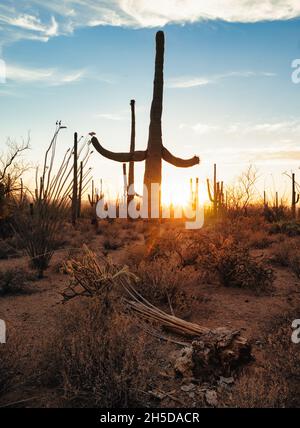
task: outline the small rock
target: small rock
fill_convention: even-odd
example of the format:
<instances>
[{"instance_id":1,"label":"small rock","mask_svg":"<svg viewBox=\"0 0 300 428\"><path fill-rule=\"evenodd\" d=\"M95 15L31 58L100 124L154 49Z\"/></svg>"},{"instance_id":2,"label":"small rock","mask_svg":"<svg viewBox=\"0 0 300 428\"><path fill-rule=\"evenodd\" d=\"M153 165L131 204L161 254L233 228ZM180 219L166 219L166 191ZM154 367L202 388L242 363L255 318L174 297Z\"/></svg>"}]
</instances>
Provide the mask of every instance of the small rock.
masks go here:
<instances>
[{"instance_id":1,"label":"small rock","mask_svg":"<svg viewBox=\"0 0 300 428\"><path fill-rule=\"evenodd\" d=\"M193 392L189 392L188 396L190 397L188 398L194 399L195 397L195 393Z\"/></svg>"},{"instance_id":2,"label":"small rock","mask_svg":"<svg viewBox=\"0 0 300 428\"><path fill-rule=\"evenodd\" d=\"M207 404L213 407L217 407L218 403L217 395L216 391L212 390L207 390L205 394L205 397Z\"/></svg>"}]
</instances>

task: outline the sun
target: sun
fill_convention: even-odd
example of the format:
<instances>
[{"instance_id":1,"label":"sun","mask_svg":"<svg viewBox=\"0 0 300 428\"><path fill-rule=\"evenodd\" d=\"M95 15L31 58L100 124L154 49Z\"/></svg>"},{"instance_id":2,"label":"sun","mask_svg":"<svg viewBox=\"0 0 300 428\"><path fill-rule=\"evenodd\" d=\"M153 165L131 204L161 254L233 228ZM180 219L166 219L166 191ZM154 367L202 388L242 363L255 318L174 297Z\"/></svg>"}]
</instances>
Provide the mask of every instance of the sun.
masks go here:
<instances>
[{"instance_id":1,"label":"sun","mask_svg":"<svg viewBox=\"0 0 300 428\"><path fill-rule=\"evenodd\" d=\"M172 178L165 180L162 185L162 189L161 198L163 206L170 206L170 204L179 207L187 207L191 204L192 196L191 192L191 188L189 180L180 180L176 177L172 177ZM207 193L205 190L203 183L200 182L199 185L198 196L199 204L202 205L207 202ZM195 192L195 179L194 184L193 192Z\"/></svg>"}]
</instances>

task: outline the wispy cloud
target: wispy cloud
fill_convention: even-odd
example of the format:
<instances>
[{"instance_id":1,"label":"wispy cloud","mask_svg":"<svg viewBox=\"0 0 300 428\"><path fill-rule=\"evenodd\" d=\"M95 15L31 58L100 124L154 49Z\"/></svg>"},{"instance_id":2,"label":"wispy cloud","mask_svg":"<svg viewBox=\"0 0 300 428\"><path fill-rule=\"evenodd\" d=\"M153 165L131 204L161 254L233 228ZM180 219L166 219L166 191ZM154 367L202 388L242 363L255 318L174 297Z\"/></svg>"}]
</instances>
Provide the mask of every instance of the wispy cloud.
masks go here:
<instances>
[{"instance_id":1,"label":"wispy cloud","mask_svg":"<svg viewBox=\"0 0 300 428\"><path fill-rule=\"evenodd\" d=\"M6 68L6 78L8 83L41 83L49 85L60 85L80 81L86 74L86 70L68 71L62 71L55 69L43 69L25 68L20 66L12 65L8 64Z\"/></svg>"},{"instance_id":2,"label":"wispy cloud","mask_svg":"<svg viewBox=\"0 0 300 428\"><path fill-rule=\"evenodd\" d=\"M17 0L6 0L6 4L0 5L0 38L4 43L26 38L46 41L51 37L61 34L71 34L76 28L101 25L124 26L136 28L155 27L161 27L169 23L192 23L205 20L222 20L228 22L241 22L250 23L262 21L286 20L300 16L300 2L296 0L241 0L123 0L53 0L49 3L42 0L28 0L24 2Z\"/></svg>"},{"instance_id":3,"label":"wispy cloud","mask_svg":"<svg viewBox=\"0 0 300 428\"><path fill-rule=\"evenodd\" d=\"M96 119L97 118L100 118L113 121L120 121L124 120L124 117L118 114L108 113L97 113L99 114L95 114Z\"/></svg>"},{"instance_id":4,"label":"wispy cloud","mask_svg":"<svg viewBox=\"0 0 300 428\"><path fill-rule=\"evenodd\" d=\"M180 76L182 77L170 78L165 85L169 88L180 89L195 88L193 87L205 86L211 84L215 84L225 79L232 78L240 78L263 77L272 77L276 76L276 73L263 71L249 71L233 71L226 73L218 75L214 75L209 77L204 76L192 77Z\"/></svg>"},{"instance_id":5,"label":"wispy cloud","mask_svg":"<svg viewBox=\"0 0 300 428\"><path fill-rule=\"evenodd\" d=\"M210 133L215 131L219 129L219 127L218 126L202 123L196 123L196 124L189 126L191 125L184 124L180 124L179 128L182 129L186 128L191 129L198 134L202 135Z\"/></svg>"},{"instance_id":6,"label":"wispy cloud","mask_svg":"<svg viewBox=\"0 0 300 428\"><path fill-rule=\"evenodd\" d=\"M10 17L0 16L0 21L5 23L22 29L31 31L43 34L47 37L51 37L58 34L58 24L54 16L51 17L51 23L47 24L42 23L40 19L35 16L30 15L26 14L24 14L14 17Z\"/></svg>"},{"instance_id":7,"label":"wispy cloud","mask_svg":"<svg viewBox=\"0 0 300 428\"><path fill-rule=\"evenodd\" d=\"M180 124L178 129L188 129L198 134L207 134L217 132L221 132L223 136L226 134L247 135L256 134L254 135L272 136L273 134L277 136L284 136L285 138L281 140L283 144L292 142L294 137L300 135L300 120L296 119L289 119L291 120L274 121L259 123L252 123L248 122L242 123L238 122L229 124L225 126L200 122L192 124ZM291 138L286 138L288 136Z\"/></svg>"},{"instance_id":8,"label":"wispy cloud","mask_svg":"<svg viewBox=\"0 0 300 428\"><path fill-rule=\"evenodd\" d=\"M215 82L214 79L211 79L203 77L179 77L177 78L172 78L167 81L166 86L166 87L171 88L181 89L192 88L200 86L205 86L207 85Z\"/></svg>"}]
</instances>

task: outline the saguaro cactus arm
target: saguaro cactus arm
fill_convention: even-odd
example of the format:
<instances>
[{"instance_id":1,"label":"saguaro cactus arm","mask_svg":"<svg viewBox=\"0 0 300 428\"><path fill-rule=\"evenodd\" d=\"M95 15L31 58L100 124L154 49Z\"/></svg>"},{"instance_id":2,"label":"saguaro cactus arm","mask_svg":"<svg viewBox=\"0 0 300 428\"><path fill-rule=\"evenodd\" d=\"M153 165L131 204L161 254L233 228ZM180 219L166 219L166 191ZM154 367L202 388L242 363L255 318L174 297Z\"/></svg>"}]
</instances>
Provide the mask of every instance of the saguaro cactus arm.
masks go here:
<instances>
[{"instance_id":1,"label":"saguaro cactus arm","mask_svg":"<svg viewBox=\"0 0 300 428\"><path fill-rule=\"evenodd\" d=\"M162 154L162 158L167 162L177 167L188 168L186 167L191 167L200 163L200 160L198 156L194 156L193 158L188 159L184 159L176 157L169 152L165 147L163 147Z\"/></svg>"},{"instance_id":2,"label":"saguaro cactus arm","mask_svg":"<svg viewBox=\"0 0 300 428\"><path fill-rule=\"evenodd\" d=\"M92 143L95 149L103 156L111 160L124 163L124 162L128 162L132 161L137 162L146 160L147 152L148 151L134 151L133 153L121 152L113 152L106 149L99 143L98 139L94 136L93 136L91 140Z\"/></svg>"}]
</instances>

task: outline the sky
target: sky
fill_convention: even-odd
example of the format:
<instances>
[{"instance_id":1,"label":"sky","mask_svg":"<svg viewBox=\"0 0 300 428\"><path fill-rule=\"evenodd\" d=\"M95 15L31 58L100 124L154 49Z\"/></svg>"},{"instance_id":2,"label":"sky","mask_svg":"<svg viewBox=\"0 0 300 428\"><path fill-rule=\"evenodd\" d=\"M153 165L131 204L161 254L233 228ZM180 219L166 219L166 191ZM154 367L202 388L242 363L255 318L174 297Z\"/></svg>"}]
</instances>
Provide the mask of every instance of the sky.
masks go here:
<instances>
[{"instance_id":1,"label":"sky","mask_svg":"<svg viewBox=\"0 0 300 428\"><path fill-rule=\"evenodd\" d=\"M5 151L7 137L20 142L30 131L31 149L26 158L34 165L42 161L43 155L53 133L58 118L69 128L60 134L57 154L60 158L72 143L74 131L84 136L93 130L105 147L115 151L128 151L130 142L130 100L135 98L137 127L136 148L146 148L152 93L156 30L164 29L166 40L163 127L163 142L176 156L187 157L197 154L201 159L200 165L189 169L180 169L163 164L163 181L171 197L186 192L190 177L200 177L201 194L205 195L205 179L212 176L213 164L217 163L219 178L229 185L250 164L256 164L260 175L258 189L261 194L265 187L271 198L276 188L282 197L289 196L290 184L284 172L294 170L300 179L300 116L300 85L292 82L293 62L300 57L300 2L296 0L110 0L55 0L47 3L40 0L0 0L0 153ZM122 187L122 168L120 164L108 160L95 153L91 160L95 180L103 179L105 189L113 194ZM136 166L138 187L141 188L144 164ZM1 78L5 67L6 81Z\"/></svg>"}]
</instances>

